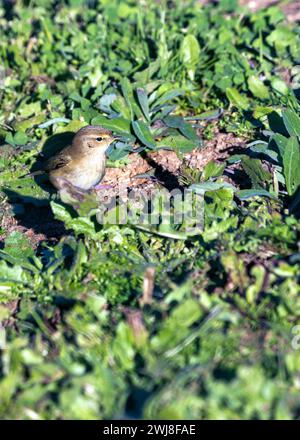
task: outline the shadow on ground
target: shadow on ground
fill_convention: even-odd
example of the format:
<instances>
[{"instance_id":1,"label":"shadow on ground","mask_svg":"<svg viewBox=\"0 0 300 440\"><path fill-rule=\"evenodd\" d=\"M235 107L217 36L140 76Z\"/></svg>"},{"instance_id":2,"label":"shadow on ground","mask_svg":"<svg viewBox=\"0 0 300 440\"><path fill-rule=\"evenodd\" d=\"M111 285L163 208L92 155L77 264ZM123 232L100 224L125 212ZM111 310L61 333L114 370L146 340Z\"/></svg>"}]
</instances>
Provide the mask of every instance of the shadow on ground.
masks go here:
<instances>
[{"instance_id":1,"label":"shadow on ground","mask_svg":"<svg viewBox=\"0 0 300 440\"><path fill-rule=\"evenodd\" d=\"M67 233L65 228L63 222L56 220L53 215L50 205L50 200L55 198L56 191L50 183L46 174L41 174L33 176L35 183L43 192L43 197L34 196L34 190L32 194L28 195L28 177L18 179L18 185L10 188L9 186L1 190L7 197L6 203L11 206L10 210L18 226L25 228L25 230L31 230L33 234L37 234L44 240L58 240ZM64 132L66 133L56 134L48 138L44 144L41 152L37 160L34 164L30 171L32 173L42 169L43 163L49 158L71 143L75 133L71 132ZM15 223L12 228L16 228ZM11 232L8 229L7 233Z\"/></svg>"}]
</instances>

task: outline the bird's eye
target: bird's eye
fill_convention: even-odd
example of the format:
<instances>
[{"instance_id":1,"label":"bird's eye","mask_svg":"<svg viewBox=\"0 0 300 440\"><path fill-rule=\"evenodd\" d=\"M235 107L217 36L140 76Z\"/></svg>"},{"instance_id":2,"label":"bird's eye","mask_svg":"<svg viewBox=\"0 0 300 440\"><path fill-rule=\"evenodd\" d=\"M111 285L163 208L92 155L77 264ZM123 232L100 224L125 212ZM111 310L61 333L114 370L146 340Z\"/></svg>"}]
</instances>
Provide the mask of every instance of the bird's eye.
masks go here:
<instances>
[{"instance_id":1,"label":"bird's eye","mask_svg":"<svg viewBox=\"0 0 300 440\"><path fill-rule=\"evenodd\" d=\"M98 137L97 136L96 141L100 142L104 139L102 137Z\"/></svg>"}]
</instances>

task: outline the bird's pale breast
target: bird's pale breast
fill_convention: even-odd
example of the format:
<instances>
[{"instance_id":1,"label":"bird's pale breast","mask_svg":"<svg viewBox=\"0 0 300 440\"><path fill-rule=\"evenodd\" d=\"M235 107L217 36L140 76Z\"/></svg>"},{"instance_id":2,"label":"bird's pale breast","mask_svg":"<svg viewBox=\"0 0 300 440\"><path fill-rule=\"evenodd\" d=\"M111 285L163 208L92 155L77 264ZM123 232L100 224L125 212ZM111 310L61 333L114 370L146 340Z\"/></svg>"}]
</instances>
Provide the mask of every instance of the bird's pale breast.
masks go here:
<instances>
[{"instance_id":1,"label":"bird's pale breast","mask_svg":"<svg viewBox=\"0 0 300 440\"><path fill-rule=\"evenodd\" d=\"M72 161L63 168L59 170L59 173L53 173L54 177L56 177L55 174L66 179L73 185L79 188L87 190L91 188L99 183L103 177L105 172L105 155L102 151L98 152L94 151L93 154L86 155L81 158L76 160L76 164Z\"/></svg>"}]
</instances>

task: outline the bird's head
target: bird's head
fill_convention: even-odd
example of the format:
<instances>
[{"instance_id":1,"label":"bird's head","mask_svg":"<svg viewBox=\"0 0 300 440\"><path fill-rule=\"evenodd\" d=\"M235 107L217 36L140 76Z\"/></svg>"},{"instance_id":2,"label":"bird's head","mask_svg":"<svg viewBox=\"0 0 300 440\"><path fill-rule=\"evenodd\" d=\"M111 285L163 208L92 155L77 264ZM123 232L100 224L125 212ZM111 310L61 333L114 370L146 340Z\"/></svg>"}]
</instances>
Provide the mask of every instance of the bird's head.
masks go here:
<instances>
[{"instance_id":1,"label":"bird's head","mask_svg":"<svg viewBox=\"0 0 300 440\"><path fill-rule=\"evenodd\" d=\"M107 149L113 141L117 139L110 130L105 129L100 126L89 125L82 128L77 132L73 139L72 145L77 148L81 149L87 153L90 151L91 152L96 149L101 150L105 153Z\"/></svg>"}]
</instances>

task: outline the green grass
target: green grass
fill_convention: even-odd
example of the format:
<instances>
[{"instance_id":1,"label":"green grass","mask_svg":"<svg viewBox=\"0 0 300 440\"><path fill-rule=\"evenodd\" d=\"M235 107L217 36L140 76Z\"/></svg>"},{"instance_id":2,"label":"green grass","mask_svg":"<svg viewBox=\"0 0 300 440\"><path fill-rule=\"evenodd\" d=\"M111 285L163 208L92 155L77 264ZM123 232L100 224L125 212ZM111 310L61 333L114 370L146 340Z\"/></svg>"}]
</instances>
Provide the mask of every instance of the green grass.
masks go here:
<instances>
[{"instance_id":1,"label":"green grass","mask_svg":"<svg viewBox=\"0 0 300 440\"><path fill-rule=\"evenodd\" d=\"M299 333L296 326L300 324L299 255L300 118L299 87L300 37L298 27L287 23L277 7L251 14L231 0L221 1L219 5L202 7L198 2L98 1L71 0L67 2L36 0L28 4L19 0L10 12L0 5L1 40L0 45L0 158L1 212L4 243L0 253L0 418L5 419L104 419L121 417L175 419L300 419L299 375L300 355ZM47 182L24 177L40 159L40 152L47 158L66 141L69 134L87 123L102 124L125 137L110 152L110 163L126 160L134 145L142 155L168 145L181 157L196 148L205 148L205 142L222 132L245 137L245 149L233 152L226 160L209 163L200 173L184 167L178 180L204 195L204 229L190 235L183 227L160 225L143 230L131 225L99 226L95 221L95 200L88 196L80 206L68 193L62 201ZM56 218L58 243L46 239L35 246L24 232L10 229L8 220L14 216L22 226L39 233L46 212ZM147 304L142 283L153 267L155 271L153 296ZM201 140L189 119L194 117L201 129ZM160 120L166 128L163 132L157 127ZM288 72L289 84L281 78Z\"/></svg>"}]
</instances>

